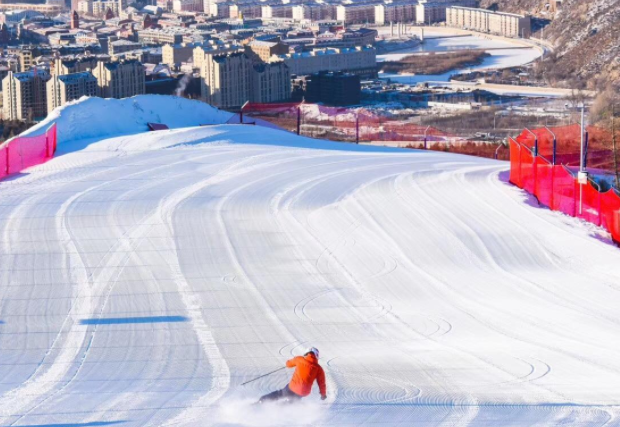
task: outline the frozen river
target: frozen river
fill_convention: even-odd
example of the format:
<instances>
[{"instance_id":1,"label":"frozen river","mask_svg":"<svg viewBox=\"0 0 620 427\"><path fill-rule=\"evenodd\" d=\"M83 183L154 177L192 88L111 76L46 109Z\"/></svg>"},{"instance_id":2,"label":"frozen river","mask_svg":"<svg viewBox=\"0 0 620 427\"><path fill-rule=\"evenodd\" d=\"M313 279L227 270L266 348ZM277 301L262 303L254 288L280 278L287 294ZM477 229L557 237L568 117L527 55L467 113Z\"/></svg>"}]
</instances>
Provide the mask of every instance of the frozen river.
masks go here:
<instances>
[{"instance_id":1,"label":"frozen river","mask_svg":"<svg viewBox=\"0 0 620 427\"><path fill-rule=\"evenodd\" d=\"M422 82L435 81L449 81L452 75L466 72L513 67L530 63L540 57L542 53L540 49L535 47L524 47L522 42L487 38L480 36L451 34L437 30L433 31L425 30L426 40L421 45L405 50L377 56L378 62L399 60L409 55L424 52L444 52L454 50L479 49L488 49L489 56L480 65L451 71L443 74L435 75L391 74L381 73L380 77L401 83L414 85ZM415 30L409 34L419 34L419 30Z\"/></svg>"}]
</instances>

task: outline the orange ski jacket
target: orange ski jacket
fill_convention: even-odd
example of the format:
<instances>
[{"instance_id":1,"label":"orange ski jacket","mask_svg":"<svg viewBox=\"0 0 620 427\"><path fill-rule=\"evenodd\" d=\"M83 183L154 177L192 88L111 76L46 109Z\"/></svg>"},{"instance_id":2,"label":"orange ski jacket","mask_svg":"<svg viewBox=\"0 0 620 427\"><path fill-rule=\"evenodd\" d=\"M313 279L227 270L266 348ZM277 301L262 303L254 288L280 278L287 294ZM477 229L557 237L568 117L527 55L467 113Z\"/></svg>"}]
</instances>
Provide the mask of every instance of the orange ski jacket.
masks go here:
<instances>
[{"instance_id":1,"label":"orange ski jacket","mask_svg":"<svg viewBox=\"0 0 620 427\"><path fill-rule=\"evenodd\" d=\"M285 362L288 368L296 368L289 385L290 390L300 396L306 396L310 394L315 379L319 385L319 389L321 396L326 396L326 391L325 374L323 369L318 363L318 359L311 353L305 356L298 356Z\"/></svg>"}]
</instances>

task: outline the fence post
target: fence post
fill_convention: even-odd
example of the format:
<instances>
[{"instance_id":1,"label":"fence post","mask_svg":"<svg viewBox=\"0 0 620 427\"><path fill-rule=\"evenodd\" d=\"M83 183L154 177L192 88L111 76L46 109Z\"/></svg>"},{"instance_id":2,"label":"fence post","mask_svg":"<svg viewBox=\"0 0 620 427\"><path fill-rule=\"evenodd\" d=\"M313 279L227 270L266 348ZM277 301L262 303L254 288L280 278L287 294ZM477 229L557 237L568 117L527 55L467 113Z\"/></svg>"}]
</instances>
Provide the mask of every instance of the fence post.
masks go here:
<instances>
[{"instance_id":1,"label":"fence post","mask_svg":"<svg viewBox=\"0 0 620 427\"><path fill-rule=\"evenodd\" d=\"M585 135L585 140L584 153L584 157L583 161L584 169L587 168L588 151L589 141L589 134L586 130Z\"/></svg>"},{"instance_id":2,"label":"fence post","mask_svg":"<svg viewBox=\"0 0 620 427\"><path fill-rule=\"evenodd\" d=\"M360 116L356 115L356 123L355 121L356 129L356 144L359 144L359 117Z\"/></svg>"},{"instance_id":3,"label":"fence post","mask_svg":"<svg viewBox=\"0 0 620 427\"><path fill-rule=\"evenodd\" d=\"M577 217L577 200L578 196L577 195L579 191L578 187L579 187L577 179L573 177L574 183L574 190L573 194L574 196L574 200L573 217Z\"/></svg>"},{"instance_id":4,"label":"fence post","mask_svg":"<svg viewBox=\"0 0 620 427\"><path fill-rule=\"evenodd\" d=\"M45 154L46 158L52 157L50 155L50 148L48 132L50 130L46 130L45 135L45 142L46 152Z\"/></svg>"},{"instance_id":5,"label":"fence post","mask_svg":"<svg viewBox=\"0 0 620 427\"><path fill-rule=\"evenodd\" d=\"M301 106L298 106L297 109L297 135L300 135L301 119Z\"/></svg>"},{"instance_id":6,"label":"fence post","mask_svg":"<svg viewBox=\"0 0 620 427\"><path fill-rule=\"evenodd\" d=\"M10 159L9 152L10 148L10 144L9 142L6 146L6 175L8 175L10 170L9 159Z\"/></svg>"}]
</instances>

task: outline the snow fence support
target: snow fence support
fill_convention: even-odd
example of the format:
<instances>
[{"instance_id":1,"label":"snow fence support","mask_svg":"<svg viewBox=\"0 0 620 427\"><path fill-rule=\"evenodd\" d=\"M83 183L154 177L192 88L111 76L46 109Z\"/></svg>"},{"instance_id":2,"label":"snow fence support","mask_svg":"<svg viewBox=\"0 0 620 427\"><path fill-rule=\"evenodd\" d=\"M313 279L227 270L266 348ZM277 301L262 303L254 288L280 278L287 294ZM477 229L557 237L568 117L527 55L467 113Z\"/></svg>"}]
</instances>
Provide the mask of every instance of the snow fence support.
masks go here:
<instances>
[{"instance_id":1,"label":"snow fence support","mask_svg":"<svg viewBox=\"0 0 620 427\"><path fill-rule=\"evenodd\" d=\"M568 215L580 218L606 229L610 232L614 241L620 245L620 196L613 188L605 192L593 181L584 184L583 193L583 208L580 215L578 207L580 186L575 176L565 165L555 165L543 156L534 154L527 146L510 138L510 183L522 189L535 196L540 204L553 210L562 212Z\"/></svg>"},{"instance_id":2,"label":"snow fence support","mask_svg":"<svg viewBox=\"0 0 620 427\"><path fill-rule=\"evenodd\" d=\"M48 128L44 134L31 137L17 137L7 142L0 147L0 179L12 174L18 173L27 168L41 164L53 157L57 149L57 128L55 123Z\"/></svg>"}]
</instances>

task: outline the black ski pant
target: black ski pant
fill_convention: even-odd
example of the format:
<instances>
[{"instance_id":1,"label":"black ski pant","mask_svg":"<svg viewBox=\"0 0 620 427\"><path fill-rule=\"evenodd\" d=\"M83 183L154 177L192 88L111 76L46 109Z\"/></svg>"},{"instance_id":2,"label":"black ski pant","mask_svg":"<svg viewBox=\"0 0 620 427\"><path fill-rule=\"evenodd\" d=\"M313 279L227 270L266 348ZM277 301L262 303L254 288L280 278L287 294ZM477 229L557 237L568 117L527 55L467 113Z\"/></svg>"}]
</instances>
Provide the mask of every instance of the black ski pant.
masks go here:
<instances>
[{"instance_id":1,"label":"black ski pant","mask_svg":"<svg viewBox=\"0 0 620 427\"><path fill-rule=\"evenodd\" d=\"M288 385L286 387L280 390L277 390L261 397L259 401L263 402L266 401L275 401L283 399L287 399L290 401L294 401L303 398L292 391L291 391Z\"/></svg>"}]
</instances>

